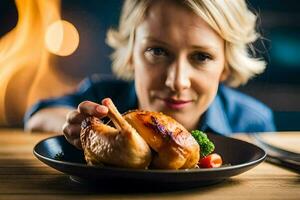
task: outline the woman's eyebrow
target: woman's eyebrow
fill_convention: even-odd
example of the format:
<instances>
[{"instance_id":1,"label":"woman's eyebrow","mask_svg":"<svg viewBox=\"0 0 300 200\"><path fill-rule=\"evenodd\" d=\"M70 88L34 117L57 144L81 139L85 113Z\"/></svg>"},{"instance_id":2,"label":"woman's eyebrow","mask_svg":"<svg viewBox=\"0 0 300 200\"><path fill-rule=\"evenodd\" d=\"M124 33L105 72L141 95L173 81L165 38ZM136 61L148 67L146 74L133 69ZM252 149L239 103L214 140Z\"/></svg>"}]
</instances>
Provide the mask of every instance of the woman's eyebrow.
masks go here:
<instances>
[{"instance_id":1,"label":"woman's eyebrow","mask_svg":"<svg viewBox=\"0 0 300 200\"><path fill-rule=\"evenodd\" d=\"M212 45L208 44L198 44L196 45L190 45L190 48L193 49L204 51L206 51L214 53L218 51L218 48ZM173 45L165 41L163 41L159 39L149 36L144 38L146 39L145 40L150 42L159 43L165 46L171 46Z\"/></svg>"},{"instance_id":2,"label":"woman's eyebrow","mask_svg":"<svg viewBox=\"0 0 300 200\"><path fill-rule=\"evenodd\" d=\"M192 48L195 49L210 50L216 50L216 47L209 45L191 45Z\"/></svg>"},{"instance_id":3,"label":"woman's eyebrow","mask_svg":"<svg viewBox=\"0 0 300 200\"><path fill-rule=\"evenodd\" d=\"M169 43L158 39L153 37L148 37L150 36L146 37L145 36L145 40L152 42L164 44L163 45L169 46L170 44Z\"/></svg>"}]
</instances>

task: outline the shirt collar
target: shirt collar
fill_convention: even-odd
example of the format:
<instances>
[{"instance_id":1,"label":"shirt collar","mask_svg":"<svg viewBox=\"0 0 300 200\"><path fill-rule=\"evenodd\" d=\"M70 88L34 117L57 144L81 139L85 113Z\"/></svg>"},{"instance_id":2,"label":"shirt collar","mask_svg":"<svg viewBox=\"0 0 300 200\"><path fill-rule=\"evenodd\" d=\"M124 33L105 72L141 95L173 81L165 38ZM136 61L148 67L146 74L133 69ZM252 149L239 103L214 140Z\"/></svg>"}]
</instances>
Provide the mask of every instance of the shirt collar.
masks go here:
<instances>
[{"instance_id":1,"label":"shirt collar","mask_svg":"<svg viewBox=\"0 0 300 200\"><path fill-rule=\"evenodd\" d=\"M200 125L199 129L205 131L212 131L212 132L224 135L229 135L232 131L228 119L224 110L224 107L222 103L221 98L219 94L218 93L214 100L205 113L201 124Z\"/></svg>"}]
</instances>

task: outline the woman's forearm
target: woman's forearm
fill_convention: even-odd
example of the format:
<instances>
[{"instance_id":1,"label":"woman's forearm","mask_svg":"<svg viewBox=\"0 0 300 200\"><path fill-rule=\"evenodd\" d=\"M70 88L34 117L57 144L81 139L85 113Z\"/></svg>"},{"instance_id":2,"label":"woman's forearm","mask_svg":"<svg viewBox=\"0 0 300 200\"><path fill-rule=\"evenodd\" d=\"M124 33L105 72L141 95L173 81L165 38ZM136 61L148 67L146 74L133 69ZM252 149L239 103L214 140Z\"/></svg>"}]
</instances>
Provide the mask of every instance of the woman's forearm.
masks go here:
<instances>
[{"instance_id":1,"label":"woman's forearm","mask_svg":"<svg viewBox=\"0 0 300 200\"><path fill-rule=\"evenodd\" d=\"M29 120L25 123L24 128L26 131L36 131L47 132L62 133L62 127L66 120L66 117L67 113L74 109L66 107L65 107L52 107L54 108L49 108L43 109L34 114Z\"/></svg>"}]
</instances>

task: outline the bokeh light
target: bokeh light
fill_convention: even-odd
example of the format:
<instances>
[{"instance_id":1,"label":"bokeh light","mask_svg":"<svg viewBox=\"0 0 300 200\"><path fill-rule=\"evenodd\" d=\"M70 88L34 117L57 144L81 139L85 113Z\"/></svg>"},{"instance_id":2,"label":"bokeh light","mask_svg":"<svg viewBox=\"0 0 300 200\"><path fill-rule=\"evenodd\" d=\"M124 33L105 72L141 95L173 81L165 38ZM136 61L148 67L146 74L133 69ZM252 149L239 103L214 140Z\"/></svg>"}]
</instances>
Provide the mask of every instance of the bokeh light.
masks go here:
<instances>
[{"instance_id":1,"label":"bokeh light","mask_svg":"<svg viewBox=\"0 0 300 200\"><path fill-rule=\"evenodd\" d=\"M45 41L46 47L48 51L56 55L62 56L66 56L70 55L78 48L79 42L79 34L77 30L74 25L67 21L63 20L59 20L49 25L46 31L45 37Z\"/></svg>"}]
</instances>

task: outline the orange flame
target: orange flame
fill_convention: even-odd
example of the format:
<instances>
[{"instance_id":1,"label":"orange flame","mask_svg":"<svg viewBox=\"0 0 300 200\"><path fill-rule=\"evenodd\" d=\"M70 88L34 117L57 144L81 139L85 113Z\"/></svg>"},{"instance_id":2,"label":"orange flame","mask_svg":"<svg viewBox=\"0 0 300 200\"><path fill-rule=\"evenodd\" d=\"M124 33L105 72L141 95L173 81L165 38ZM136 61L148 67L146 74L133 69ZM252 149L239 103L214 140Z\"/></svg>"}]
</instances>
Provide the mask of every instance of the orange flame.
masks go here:
<instances>
[{"instance_id":1,"label":"orange flame","mask_svg":"<svg viewBox=\"0 0 300 200\"><path fill-rule=\"evenodd\" d=\"M33 0L15 0L19 16L17 24L15 28L0 39L0 125L18 126L22 124L22 120L26 109L38 100L63 94L74 89L76 82L67 80L65 76L53 69L53 61L55 57L49 53L45 45L45 35L48 26L60 19L60 0L43 0L39 1ZM69 41L70 45L73 43Z\"/></svg>"}]
</instances>

